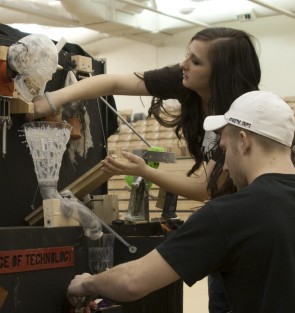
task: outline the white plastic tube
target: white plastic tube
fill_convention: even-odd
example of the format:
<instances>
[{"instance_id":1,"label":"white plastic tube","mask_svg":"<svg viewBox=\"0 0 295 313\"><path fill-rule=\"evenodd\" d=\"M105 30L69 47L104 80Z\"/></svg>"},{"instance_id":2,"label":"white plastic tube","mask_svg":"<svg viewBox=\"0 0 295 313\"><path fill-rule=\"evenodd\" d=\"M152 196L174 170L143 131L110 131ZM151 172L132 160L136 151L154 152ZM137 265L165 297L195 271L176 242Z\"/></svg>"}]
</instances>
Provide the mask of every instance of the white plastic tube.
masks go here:
<instances>
[{"instance_id":1,"label":"white plastic tube","mask_svg":"<svg viewBox=\"0 0 295 313\"><path fill-rule=\"evenodd\" d=\"M48 185L43 183L41 184L39 183L40 192L43 199L59 199L61 202L61 212L64 217L69 218L71 217L80 223L83 229L85 236L89 237L92 240L97 240L103 235L102 228L101 224L97 216L86 206L73 196L73 195L70 191L66 191L63 195L59 194L56 188L56 185Z\"/></svg>"}]
</instances>

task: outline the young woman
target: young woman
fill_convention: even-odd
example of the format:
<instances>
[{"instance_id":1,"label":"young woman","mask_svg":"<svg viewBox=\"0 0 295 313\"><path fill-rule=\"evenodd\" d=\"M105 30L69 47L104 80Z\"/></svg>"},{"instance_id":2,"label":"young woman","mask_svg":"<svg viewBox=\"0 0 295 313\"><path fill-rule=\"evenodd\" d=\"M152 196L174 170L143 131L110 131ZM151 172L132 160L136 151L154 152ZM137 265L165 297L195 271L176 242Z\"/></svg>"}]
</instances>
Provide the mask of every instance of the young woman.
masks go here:
<instances>
[{"instance_id":1,"label":"young woman","mask_svg":"<svg viewBox=\"0 0 295 313\"><path fill-rule=\"evenodd\" d=\"M205 133L203 129L203 122L206 116L214 114L224 114L234 100L244 93L258 89L261 76L260 64L255 47L255 38L243 31L230 28L218 27L204 29L197 33L190 41L185 59L182 63L156 70L123 75L105 74L82 80L75 84L53 92L49 94L52 103L58 110L63 104L77 100L85 100L107 95L152 95L153 99L148 114L155 117L163 126L175 128L177 136L185 140L195 164L186 177L168 173L145 166L137 156L126 153L129 163L118 161L108 156L104 161L104 170L108 172L134 175L138 174L166 190L191 199L202 200L215 197L219 195L236 191L228 176L221 174L224 160L221 151L217 149L219 139L215 133ZM219 295L220 281L209 278L209 309L210 313L231 311L224 303L224 297L222 287ZM34 100L36 117L47 115L51 113L50 105L45 97L36 97ZM179 114L172 115L165 110L164 99L177 99L182 106ZM208 163L203 175L192 175L196 170L202 166L204 162ZM211 296L211 284L214 290Z\"/></svg>"}]
</instances>

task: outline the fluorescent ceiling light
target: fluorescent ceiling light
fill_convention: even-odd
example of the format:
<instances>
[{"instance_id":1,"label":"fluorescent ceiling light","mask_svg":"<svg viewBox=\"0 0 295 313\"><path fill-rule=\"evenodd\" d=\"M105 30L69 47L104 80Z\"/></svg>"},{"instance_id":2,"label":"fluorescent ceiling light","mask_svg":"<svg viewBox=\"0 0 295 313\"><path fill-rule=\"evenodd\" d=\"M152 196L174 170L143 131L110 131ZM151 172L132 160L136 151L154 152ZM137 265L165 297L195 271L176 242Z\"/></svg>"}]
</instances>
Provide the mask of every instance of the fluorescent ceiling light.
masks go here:
<instances>
[{"instance_id":1,"label":"fluorescent ceiling light","mask_svg":"<svg viewBox=\"0 0 295 313\"><path fill-rule=\"evenodd\" d=\"M191 13L192 15L196 14L201 17L202 16L214 15L214 11L218 16L221 12L225 12L227 11L231 12L234 10L238 11L245 11L249 10L253 8L253 4L251 2L244 0L206 0L200 1L186 0L176 1L160 0L156 0L157 6L159 10L173 14L178 14L180 13L187 14Z\"/></svg>"}]
</instances>

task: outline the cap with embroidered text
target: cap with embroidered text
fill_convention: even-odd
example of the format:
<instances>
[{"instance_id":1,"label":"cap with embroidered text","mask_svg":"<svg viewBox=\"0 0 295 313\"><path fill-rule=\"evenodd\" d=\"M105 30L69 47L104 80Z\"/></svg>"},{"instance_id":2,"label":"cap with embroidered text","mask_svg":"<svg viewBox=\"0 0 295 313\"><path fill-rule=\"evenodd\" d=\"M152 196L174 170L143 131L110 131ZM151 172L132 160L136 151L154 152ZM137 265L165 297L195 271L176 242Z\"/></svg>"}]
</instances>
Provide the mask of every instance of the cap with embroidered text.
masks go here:
<instances>
[{"instance_id":1,"label":"cap with embroidered text","mask_svg":"<svg viewBox=\"0 0 295 313\"><path fill-rule=\"evenodd\" d=\"M295 127L294 114L290 106L277 95L271 92L265 91L253 91L244 94L235 100L228 111L223 115L209 116L205 119L203 127L205 131L212 131L220 129L229 124L231 124L269 138L290 147L294 137Z\"/></svg>"}]
</instances>

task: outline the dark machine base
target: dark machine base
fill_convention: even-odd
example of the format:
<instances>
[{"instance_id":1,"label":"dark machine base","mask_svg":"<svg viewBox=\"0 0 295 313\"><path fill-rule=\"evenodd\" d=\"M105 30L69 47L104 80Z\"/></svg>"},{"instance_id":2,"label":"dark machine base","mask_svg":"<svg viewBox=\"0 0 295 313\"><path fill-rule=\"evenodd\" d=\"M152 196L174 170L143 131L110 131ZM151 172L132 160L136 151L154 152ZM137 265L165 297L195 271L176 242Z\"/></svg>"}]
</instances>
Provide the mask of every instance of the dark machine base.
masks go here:
<instances>
[{"instance_id":1,"label":"dark machine base","mask_svg":"<svg viewBox=\"0 0 295 313\"><path fill-rule=\"evenodd\" d=\"M66 288L73 277L84 272L89 272L89 248L93 247L94 243L84 236L82 228L78 227L47 228L41 227L9 227L0 229L0 275L0 311L6 313L68 313L72 311L67 301L66 294ZM150 251L164 239L159 222L140 225L111 225L129 243L137 247L137 252L133 255L119 240L115 239L114 244L114 265L141 257ZM97 312L132 313L182 313L183 301L183 287L182 282L177 282L153 293L140 300L129 303L119 303L115 306Z\"/></svg>"}]
</instances>

